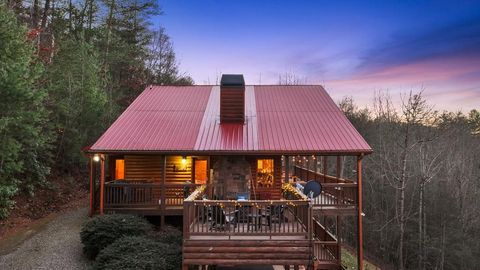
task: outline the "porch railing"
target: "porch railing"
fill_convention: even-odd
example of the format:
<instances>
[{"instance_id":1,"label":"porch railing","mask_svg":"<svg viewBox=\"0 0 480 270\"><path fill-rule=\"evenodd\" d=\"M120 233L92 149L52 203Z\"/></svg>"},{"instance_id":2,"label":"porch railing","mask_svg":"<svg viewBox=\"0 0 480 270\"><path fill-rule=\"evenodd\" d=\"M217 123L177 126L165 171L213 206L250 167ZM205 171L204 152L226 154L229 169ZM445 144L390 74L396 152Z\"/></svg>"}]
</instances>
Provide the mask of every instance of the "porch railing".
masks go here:
<instances>
[{"instance_id":1,"label":"porch railing","mask_svg":"<svg viewBox=\"0 0 480 270\"><path fill-rule=\"evenodd\" d=\"M313 199L313 205L320 207L336 207L338 208L356 206L357 202L358 186L356 182L347 179L334 177L335 176L326 175L303 168L298 166L294 166L294 175L305 181L313 180L319 182L322 186L322 191L321 195Z\"/></svg>"},{"instance_id":2,"label":"porch railing","mask_svg":"<svg viewBox=\"0 0 480 270\"><path fill-rule=\"evenodd\" d=\"M197 185L193 184L166 184L136 181L120 182L111 182L105 183L105 208L160 208L160 206L164 204L167 206L182 206L183 204L184 198L194 191ZM162 196L162 192L164 192L164 196Z\"/></svg>"}]
</instances>

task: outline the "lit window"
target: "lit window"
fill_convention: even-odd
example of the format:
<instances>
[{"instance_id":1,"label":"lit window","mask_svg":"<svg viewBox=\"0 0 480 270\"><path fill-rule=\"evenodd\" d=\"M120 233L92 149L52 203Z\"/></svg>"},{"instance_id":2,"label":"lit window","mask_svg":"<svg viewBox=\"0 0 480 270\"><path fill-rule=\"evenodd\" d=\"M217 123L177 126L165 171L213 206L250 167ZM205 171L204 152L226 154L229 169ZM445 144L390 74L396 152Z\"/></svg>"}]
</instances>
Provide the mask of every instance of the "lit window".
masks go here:
<instances>
[{"instance_id":1,"label":"lit window","mask_svg":"<svg viewBox=\"0 0 480 270\"><path fill-rule=\"evenodd\" d=\"M272 159L259 159L257 162L257 186L260 187L273 187L274 181L274 160Z\"/></svg>"},{"instance_id":2,"label":"lit window","mask_svg":"<svg viewBox=\"0 0 480 270\"><path fill-rule=\"evenodd\" d=\"M115 166L115 180L120 179L124 179L125 177L125 163L124 159L116 159Z\"/></svg>"}]
</instances>

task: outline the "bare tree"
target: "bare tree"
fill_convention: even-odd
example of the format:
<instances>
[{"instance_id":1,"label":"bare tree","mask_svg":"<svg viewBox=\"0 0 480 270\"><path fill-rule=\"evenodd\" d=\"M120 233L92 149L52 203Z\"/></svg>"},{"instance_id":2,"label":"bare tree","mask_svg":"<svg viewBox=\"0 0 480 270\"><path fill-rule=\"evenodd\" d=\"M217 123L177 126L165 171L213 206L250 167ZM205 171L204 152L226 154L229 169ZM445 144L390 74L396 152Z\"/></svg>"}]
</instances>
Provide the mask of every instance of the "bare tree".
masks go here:
<instances>
[{"instance_id":1,"label":"bare tree","mask_svg":"<svg viewBox=\"0 0 480 270\"><path fill-rule=\"evenodd\" d=\"M296 74L295 73L290 71L291 72L286 72L283 74L281 74L279 75L278 84L283 85L300 85L308 83L306 77L301 77Z\"/></svg>"},{"instance_id":2,"label":"bare tree","mask_svg":"<svg viewBox=\"0 0 480 270\"><path fill-rule=\"evenodd\" d=\"M400 174L397 189L398 189L397 208L397 221L399 225L399 247L398 270L404 270L404 242L406 219L406 210L405 205L406 199L405 195L408 178L408 171L407 164L412 148L422 141L413 137L412 130L413 127L427 122L431 116L432 110L427 104L422 95L423 91L421 91L417 94L413 94L411 90L407 96L402 98L402 111L401 118L403 126L402 137L402 141L401 150L402 148Z\"/></svg>"}]
</instances>

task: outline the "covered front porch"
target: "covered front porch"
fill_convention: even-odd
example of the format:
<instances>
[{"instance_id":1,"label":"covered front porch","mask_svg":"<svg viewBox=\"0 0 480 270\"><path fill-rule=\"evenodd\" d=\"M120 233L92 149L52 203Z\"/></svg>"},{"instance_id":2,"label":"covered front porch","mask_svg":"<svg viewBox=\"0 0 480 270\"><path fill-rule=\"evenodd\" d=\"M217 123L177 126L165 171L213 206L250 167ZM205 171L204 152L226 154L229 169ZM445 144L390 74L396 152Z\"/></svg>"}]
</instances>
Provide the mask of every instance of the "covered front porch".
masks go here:
<instances>
[{"instance_id":1,"label":"covered front porch","mask_svg":"<svg viewBox=\"0 0 480 270\"><path fill-rule=\"evenodd\" d=\"M183 202L197 186L206 184L210 186L212 198L230 200L242 196L246 199L256 199L260 200L275 199L280 199L281 195L282 173L282 156L205 156L187 155L116 154L97 154L91 155L90 164L91 169L90 177L91 205L90 214L116 212L159 216L172 215L182 215Z\"/></svg>"}]
</instances>

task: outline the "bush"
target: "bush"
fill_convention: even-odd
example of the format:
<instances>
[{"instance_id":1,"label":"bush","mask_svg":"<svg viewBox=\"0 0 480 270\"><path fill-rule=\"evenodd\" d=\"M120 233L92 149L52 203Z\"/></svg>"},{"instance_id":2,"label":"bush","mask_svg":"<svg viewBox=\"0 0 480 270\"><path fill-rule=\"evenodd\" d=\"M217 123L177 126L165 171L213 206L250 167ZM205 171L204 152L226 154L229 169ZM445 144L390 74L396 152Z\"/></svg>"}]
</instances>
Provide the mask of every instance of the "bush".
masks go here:
<instances>
[{"instance_id":1,"label":"bush","mask_svg":"<svg viewBox=\"0 0 480 270\"><path fill-rule=\"evenodd\" d=\"M94 217L85 223L80 234L81 240L84 246L84 253L91 258L93 258L104 248L118 239L124 236L137 236L144 235L151 231L152 227L150 223L144 219L136 216L128 215L112 214L114 215L102 215Z\"/></svg>"},{"instance_id":2,"label":"bush","mask_svg":"<svg viewBox=\"0 0 480 270\"><path fill-rule=\"evenodd\" d=\"M163 243L158 241L153 238L149 238L146 236L125 236L102 250L97 257L92 269L97 270L137 269L160 270L176 270L181 269L182 255L180 245Z\"/></svg>"},{"instance_id":3,"label":"bush","mask_svg":"<svg viewBox=\"0 0 480 270\"><path fill-rule=\"evenodd\" d=\"M159 231L154 233L154 238L158 241L164 243L173 245L182 246L183 236L182 232L176 228L174 227L167 226Z\"/></svg>"}]
</instances>

